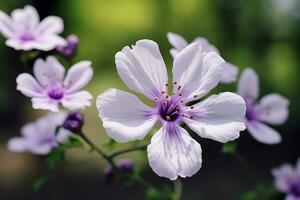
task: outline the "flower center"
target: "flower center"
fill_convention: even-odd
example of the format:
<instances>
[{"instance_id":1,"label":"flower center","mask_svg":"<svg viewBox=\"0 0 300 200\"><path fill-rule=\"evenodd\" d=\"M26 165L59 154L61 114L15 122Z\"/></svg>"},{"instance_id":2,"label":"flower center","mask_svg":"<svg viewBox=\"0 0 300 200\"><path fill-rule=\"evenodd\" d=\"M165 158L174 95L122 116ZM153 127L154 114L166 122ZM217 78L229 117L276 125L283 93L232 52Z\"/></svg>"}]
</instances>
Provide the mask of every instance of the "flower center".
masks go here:
<instances>
[{"instance_id":1,"label":"flower center","mask_svg":"<svg viewBox=\"0 0 300 200\"><path fill-rule=\"evenodd\" d=\"M52 99L56 100L60 100L64 95L63 91L59 89L54 89L48 92L48 96Z\"/></svg>"},{"instance_id":2,"label":"flower center","mask_svg":"<svg viewBox=\"0 0 300 200\"><path fill-rule=\"evenodd\" d=\"M34 40L34 36L30 35L32 34L24 33L26 34L22 34L20 37L20 39L24 42L30 41Z\"/></svg>"},{"instance_id":3,"label":"flower center","mask_svg":"<svg viewBox=\"0 0 300 200\"><path fill-rule=\"evenodd\" d=\"M175 103L172 99L170 100L167 99L167 100L160 102L159 109L159 113L162 119L166 120L167 121L176 121L180 116L180 107L176 101Z\"/></svg>"}]
</instances>

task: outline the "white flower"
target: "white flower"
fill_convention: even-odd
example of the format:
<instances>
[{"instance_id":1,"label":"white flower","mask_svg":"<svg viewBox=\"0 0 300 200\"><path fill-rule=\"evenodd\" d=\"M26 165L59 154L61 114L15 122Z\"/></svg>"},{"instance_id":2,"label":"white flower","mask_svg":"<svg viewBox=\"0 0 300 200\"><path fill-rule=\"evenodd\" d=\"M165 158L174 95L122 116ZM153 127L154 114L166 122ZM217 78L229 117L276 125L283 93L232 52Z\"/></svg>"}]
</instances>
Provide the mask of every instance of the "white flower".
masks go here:
<instances>
[{"instance_id":1,"label":"white flower","mask_svg":"<svg viewBox=\"0 0 300 200\"><path fill-rule=\"evenodd\" d=\"M21 50L28 51L34 49L45 51L51 50L58 46L66 44L66 41L58 35L62 32L64 28L62 19L54 16L50 16L46 18L40 22L39 16L35 8L31 6L27 5L22 9L17 9L12 12L10 17L0 10L0 32L7 38L6 45L11 47L17 50Z\"/></svg>"},{"instance_id":2,"label":"white flower","mask_svg":"<svg viewBox=\"0 0 300 200\"><path fill-rule=\"evenodd\" d=\"M275 185L277 189L281 192L286 193L286 195L285 200L299 200L300 198L300 160L298 160L296 166L294 167L290 164L283 164L277 168L272 169L272 173L275 178Z\"/></svg>"},{"instance_id":3,"label":"white flower","mask_svg":"<svg viewBox=\"0 0 300 200\"><path fill-rule=\"evenodd\" d=\"M132 48L126 47L116 54L116 64L118 73L126 85L133 91L143 94L151 100L155 102L156 106L152 108L142 103L135 95L116 89L110 89L99 95L97 99L97 107L104 126L109 136L119 142L125 142L143 139L158 121L162 126L152 138L151 144L147 147L149 163L153 170L160 176L175 180L178 176L189 177L193 175L200 169L202 161L200 144L190 137L186 130L180 127L180 123L184 123L201 136L221 142L231 141L239 137L239 132L245 129L244 120L246 108L244 100L238 95L227 92L214 96L188 107L187 103L200 99L218 84L222 74L224 60L214 52L204 52L199 45L191 44L182 51L175 57L173 67L173 94L168 96L168 80L166 67L157 44L150 40L139 40Z\"/></svg>"},{"instance_id":4,"label":"white flower","mask_svg":"<svg viewBox=\"0 0 300 200\"><path fill-rule=\"evenodd\" d=\"M257 75L253 69L247 68L242 74L239 81L238 86L238 94L242 96L245 101L247 106L246 119L246 123L247 129L252 136L258 141L262 143L271 144L276 144L281 142L281 137L279 133L273 129L264 124L263 122L278 125L283 123L287 120L288 116L288 109L289 101L285 98L280 95L275 93L267 95L261 99L259 103L255 102L259 95L259 81Z\"/></svg>"},{"instance_id":5,"label":"white flower","mask_svg":"<svg viewBox=\"0 0 300 200\"><path fill-rule=\"evenodd\" d=\"M35 122L25 125L21 130L22 137L18 137L10 139L8 143L8 150L15 152L28 152L39 155L45 155L49 153L54 148L58 147L60 142L62 143L69 137L70 133L67 129L60 128L58 133L56 135L56 130L58 126L62 125L64 120L66 116L64 113L57 113L53 114L49 114L39 119Z\"/></svg>"},{"instance_id":6,"label":"white flower","mask_svg":"<svg viewBox=\"0 0 300 200\"><path fill-rule=\"evenodd\" d=\"M45 60L39 59L35 62L33 70L34 77L28 73L19 74L16 80L17 84L17 90L21 91L26 96L32 98L32 105L34 109L43 109L55 112L59 111L59 105L62 104L62 106L72 110L80 109L91 105L92 95L86 91L78 91L81 89L90 81L93 75L93 71L90 61L82 61L72 66L68 71L65 78L65 70L55 57L50 56Z\"/></svg>"},{"instance_id":7,"label":"white flower","mask_svg":"<svg viewBox=\"0 0 300 200\"><path fill-rule=\"evenodd\" d=\"M170 51L171 55L175 58L175 56L187 46L188 46L188 42L181 36L177 34L171 32L167 34L168 39L170 43L173 47ZM223 65L224 69L220 82L223 83L228 84L236 81L238 73L238 68L234 65L231 64L227 62L226 61ZM208 42L208 40L202 37L197 37L192 43L196 43L201 46L203 51L210 52L214 52L218 54L220 54L219 50L214 46Z\"/></svg>"}]
</instances>

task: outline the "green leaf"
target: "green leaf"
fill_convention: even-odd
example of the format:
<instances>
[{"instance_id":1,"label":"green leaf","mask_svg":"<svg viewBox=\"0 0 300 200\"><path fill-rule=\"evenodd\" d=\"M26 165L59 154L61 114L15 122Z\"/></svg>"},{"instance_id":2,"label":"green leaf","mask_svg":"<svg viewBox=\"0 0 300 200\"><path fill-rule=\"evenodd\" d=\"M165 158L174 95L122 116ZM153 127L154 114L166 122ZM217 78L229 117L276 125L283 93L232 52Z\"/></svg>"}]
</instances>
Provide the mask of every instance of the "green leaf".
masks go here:
<instances>
[{"instance_id":1,"label":"green leaf","mask_svg":"<svg viewBox=\"0 0 300 200\"><path fill-rule=\"evenodd\" d=\"M71 136L68 141L66 141L63 145L62 143L62 147L66 149L70 148L83 147L84 145L84 144L81 139L75 136Z\"/></svg>"},{"instance_id":2,"label":"green leaf","mask_svg":"<svg viewBox=\"0 0 300 200\"><path fill-rule=\"evenodd\" d=\"M42 175L36 178L33 182L32 186L35 191L36 189L36 191L41 189L45 184L51 180L51 176L49 174L45 174L43 175Z\"/></svg>"},{"instance_id":3,"label":"green leaf","mask_svg":"<svg viewBox=\"0 0 300 200\"><path fill-rule=\"evenodd\" d=\"M108 148L106 149L112 150L115 146L117 143L116 141L110 138L107 142L103 144L103 147Z\"/></svg>"},{"instance_id":4,"label":"green leaf","mask_svg":"<svg viewBox=\"0 0 300 200\"><path fill-rule=\"evenodd\" d=\"M222 153L227 154L234 154L236 152L237 146L238 145L237 142L233 141L231 142L230 142L223 144L222 148L221 152L222 150Z\"/></svg>"},{"instance_id":5,"label":"green leaf","mask_svg":"<svg viewBox=\"0 0 300 200\"><path fill-rule=\"evenodd\" d=\"M155 188L151 187L150 187L146 189L146 193L145 196L146 194L146 199L149 200L159 200L160 198L160 194Z\"/></svg>"},{"instance_id":6,"label":"green leaf","mask_svg":"<svg viewBox=\"0 0 300 200\"><path fill-rule=\"evenodd\" d=\"M55 149L47 156L47 160L48 166L50 169L54 169L56 167L64 161L64 156L65 150L62 148L57 148Z\"/></svg>"}]
</instances>

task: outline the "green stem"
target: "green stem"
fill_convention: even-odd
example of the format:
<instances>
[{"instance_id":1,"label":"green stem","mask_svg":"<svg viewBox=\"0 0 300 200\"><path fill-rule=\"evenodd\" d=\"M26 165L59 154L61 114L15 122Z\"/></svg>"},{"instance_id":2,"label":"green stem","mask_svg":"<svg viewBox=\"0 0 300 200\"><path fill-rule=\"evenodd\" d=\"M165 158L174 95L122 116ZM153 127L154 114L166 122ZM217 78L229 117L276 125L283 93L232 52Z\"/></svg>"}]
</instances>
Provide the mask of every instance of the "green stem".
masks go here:
<instances>
[{"instance_id":1,"label":"green stem","mask_svg":"<svg viewBox=\"0 0 300 200\"><path fill-rule=\"evenodd\" d=\"M174 200L180 200L182 195L183 187L183 185L181 179L178 177L174 182Z\"/></svg>"},{"instance_id":2,"label":"green stem","mask_svg":"<svg viewBox=\"0 0 300 200\"><path fill-rule=\"evenodd\" d=\"M148 146L146 145L141 145L143 146L139 146L126 149L122 150L116 152L111 154L109 157L112 158L116 157L123 154L133 152L133 151L146 150L144 149Z\"/></svg>"},{"instance_id":3,"label":"green stem","mask_svg":"<svg viewBox=\"0 0 300 200\"><path fill-rule=\"evenodd\" d=\"M258 180L259 180L252 168L250 166L246 159L239 153L236 151L234 154L234 155L236 159L245 170L248 174L254 185L255 184L259 182Z\"/></svg>"},{"instance_id":4,"label":"green stem","mask_svg":"<svg viewBox=\"0 0 300 200\"><path fill-rule=\"evenodd\" d=\"M135 181L141 183L145 188L152 187L157 191L159 190L155 188L155 186L144 179L142 177L134 175L131 176L126 173L125 173L119 169L116 165L113 160L113 158L119 155L130 152L143 149L145 148L145 146L135 147L136 148L122 150L118 152L116 152L110 155L110 156L108 155L103 151L91 142L92 141L88 138L87 138L83 132L79 132L81 133L77 133L90 147L92 150L96 152L112 166L117 172L122 174L124 176L130 178Z\"/></svg>"}]
</instances>

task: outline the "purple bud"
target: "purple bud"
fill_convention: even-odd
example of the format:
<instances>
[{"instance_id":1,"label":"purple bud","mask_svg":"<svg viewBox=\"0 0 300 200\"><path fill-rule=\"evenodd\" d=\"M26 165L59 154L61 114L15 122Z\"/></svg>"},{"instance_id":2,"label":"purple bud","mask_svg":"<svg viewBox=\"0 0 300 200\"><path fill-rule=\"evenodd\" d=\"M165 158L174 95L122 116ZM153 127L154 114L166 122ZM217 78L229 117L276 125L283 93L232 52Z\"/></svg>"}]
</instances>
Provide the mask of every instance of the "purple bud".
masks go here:
<instances>
[{"instance_id":1,"label":"purple bud","mask_svg":"<svg viewBox=\"0 0 300 200\"><path fill-rule=\"evenodd\" d=\"M76 111L77 112L70 112L66 118L63 124L63 128L67 129L73 132L73 133L77 133L80 132L82 127L84 123L84 117L80 112Z\"/></svg>"},{"instance_id":2,"label":"purple bud","mask_svg":"<svg viewBox=\"0 0 300 200\"><path fill-rule=\"evenodd\" d=\"M69 35L66 39L67 43L66 45L57 47L57 51L61 54L67 58L71 58L75 56L77 51L79 40L77 36L73 34L71 35Z\"/></svg>"},{"instance_id":3,"label":"purple bud","mask_svg":"<svg viewBox=\"0 0 300 200\"><path fill-rule=\"evenodd\" d=\"M105 180L106 184L110 184L117 180L121 178L121 177L119 176L123 174L116 173L116 172L111 165L107 165L105 169L104 170ZM128 174L129 174L133 173L134 165L133 161L126 159L122 159L124 160L121 160L116 163L116 167L122 172Z\"/></svg>"},{"instance_id":4,"label":"purple bud","mask_svg":"<svg viewBox=\"0 0 300 200\"><path fill-rule=\"evenodd\" d=\"M118 161L117 165L119 169L126 173L132 173L134 168L134 164L132 160L125 159L123 160Z\"/></svg>"},{"instance_id":5,"label":"purple bud","mask_svg":"<svg viewBox=\"0 0 300 200\"><path fill-rule=\"evenodd\" d=\"M111 165L109 165L104 169L104 173L105 183L108 185L112 183L113 183L116 178L116 175Z\"/></svg>"}]
</instances>

